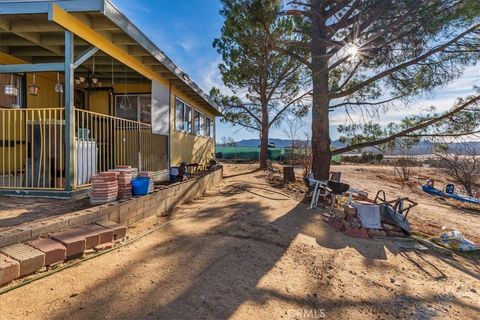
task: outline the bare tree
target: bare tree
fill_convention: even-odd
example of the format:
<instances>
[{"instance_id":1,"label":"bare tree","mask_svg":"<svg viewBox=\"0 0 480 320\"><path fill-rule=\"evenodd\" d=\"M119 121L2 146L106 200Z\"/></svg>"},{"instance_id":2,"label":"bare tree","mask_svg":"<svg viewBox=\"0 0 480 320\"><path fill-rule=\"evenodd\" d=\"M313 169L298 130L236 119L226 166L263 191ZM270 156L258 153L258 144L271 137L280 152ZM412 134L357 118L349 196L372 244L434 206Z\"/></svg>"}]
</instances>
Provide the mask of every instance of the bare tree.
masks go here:
<instances>
[{"instance_id":1,"label":"bare tree","mask_svg":"<svg viewBox=\"0 0 480 320\"><path fill-rule=\"evenodd\" d=\"M221 145L224 146L235 147L237 144L233 138L232 137L228 137L224 136L221 139Z\"/></svg>"},{"instance_id":2,"label":"bare tree","mask_svg":"<svg viewBox=\"0 0 480 320\"><path fill-rule=\"evenodd\" d=\"M303 176L306 177L308 176L312 169L312 160L313 158L311 144L311 139L309 135L310 134L305 133L305 137L304 140L298 140L297 143L296 158L302 167L303 169Z\"/></svg>"},{"instance_id":3,"label":"bare tree","mask_svg":"<svg viewBox=\"0 0 480 320\"><path fill-rule=\"evenodd\" d=\"M443 143L436 146L436 154L442 161L444 165L444 172L458 183L463 186L469 196L474 196L474 190L480 181L480 156L477 149L467 142L461 142L463 143L456 144L454 150L451 144Z\"/></svg>"},{"instance_id":4,"label":"bare tree","mask_svg":"<svg viewBox=\"0 0 480 320\"><path fill-rule=\"evenodd\" d=\"M294 160L295 150L298 145L299 132L304 126L305 125L303 119L297 116L291 115L290 116L284 118L284 126L282 127L282 131L285 136L290 140L291 151L291 155L292 159L290 160Z\"/></svg>"}]
</instances>

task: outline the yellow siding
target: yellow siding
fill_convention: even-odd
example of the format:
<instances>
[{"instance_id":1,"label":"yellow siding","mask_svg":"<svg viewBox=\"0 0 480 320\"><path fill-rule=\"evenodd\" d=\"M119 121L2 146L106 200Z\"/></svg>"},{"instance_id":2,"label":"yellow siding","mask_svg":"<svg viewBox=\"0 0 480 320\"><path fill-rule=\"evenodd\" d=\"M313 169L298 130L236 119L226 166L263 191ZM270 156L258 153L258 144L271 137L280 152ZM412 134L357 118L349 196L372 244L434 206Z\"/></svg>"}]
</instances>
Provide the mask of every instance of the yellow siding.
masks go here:
<instances>
[{"instance_id":1,"label":"yellow siding","mask_svg":"<svg viewBox=\"0 0 480 320\"><path fill-rule=\"evenodd\" d=\"M45 108L60 107L61 95L55 92L56 77L56 73L43 73L39 74L36 74L36 83L39 87L38 96L27 95L27 108ZM27 87L33 83L33 74L27 74ZM59 80L63 81L63 75Z\"/></svg>"},{"instance_id":2,"label":"yellow siding","mask_svg":"<svg viewBox=\"0 0 480 320\"><path fill-rule=\"evenodd\" d=\"M89 110L93 112L99 113L107 115L110 115L109 96L109 91L104 90L106 91L93 91L89 96Z\"/></svg>"},{"instance_id":3,"label":"yellow siding","mask_svg":"<svg viewBox=\"0 0 480 320\"><path fill-rule=\"evenodd\" d=\"M214 156L215 148L214 138L197 136L191 133L179 132L175 130L175 98L177 97L184 101L195 109L205 114L214 120L214 115L208 110L199 106L192 100L175 88L172 88L171 97L171 115L170 119L171 137L171 165L175 166L184 161L188 163L200 163L207 164L210 159Z\"/></svg>"}]
</instances>

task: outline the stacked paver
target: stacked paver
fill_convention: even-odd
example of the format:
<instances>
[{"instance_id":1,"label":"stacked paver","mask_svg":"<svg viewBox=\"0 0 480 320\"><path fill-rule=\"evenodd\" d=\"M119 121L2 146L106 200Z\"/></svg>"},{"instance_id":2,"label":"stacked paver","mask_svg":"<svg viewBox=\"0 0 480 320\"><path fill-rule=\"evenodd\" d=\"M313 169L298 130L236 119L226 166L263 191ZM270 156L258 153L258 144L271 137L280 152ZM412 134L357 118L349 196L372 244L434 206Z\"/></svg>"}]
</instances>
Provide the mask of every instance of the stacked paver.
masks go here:
<instances>
[{"instance_id":1,"label":"stacked paver","mask_svg":"<svg viewBox=\"0 0 480 320\"><path fill-rule=\"evenodd\" d=\"M108 203L116 200L118 195L118 190L119 190L117 178L120 172L101 172L101 173L92 177L91 180L92 188L90 198L90 203L93 205L98 205Z\"/></svg>"},{"instance_id":2,"label":"stacked paver","mask_svg":"<svg viewBox=\"0 0 480 320\"><path fill-rule=\"evenodd\" d=\"M138 170L130 166L122 165L117 165L115 169L110 171L119 172L117 177L118 187L118 200L128 199L132 197L132 189L131 180Z\"/></svg>"},{"instance_id":3,"label":"stacked paver","mask_svg":"<svg viewBox=\"0 0 480 320\"><path fill-rule=\"evenodd\" d=\"M51 266L63 262L63 261L81 256L86 250L91 249L98 251L107 248L112 247L114 241L123 239L126 235L126 227L110 221L104 221L93 225L88 225L66 231L54 233L48 238L41 238L27 242L26 244L16 244L0 248L0 286L4 285L18 278L32 274L44 267Z\"/></svg>"},{"instance_id":4,"label":"stacked paver","mask_svg":"<svg viewBox=\"0 0 480 320\"><path fill-rule=\"evenodd\" d=\"M152 193L154 190L154 173L151 171L141 171L138 173L138 177L150 178L149 193Z\"/></svg>"}]
</instances>

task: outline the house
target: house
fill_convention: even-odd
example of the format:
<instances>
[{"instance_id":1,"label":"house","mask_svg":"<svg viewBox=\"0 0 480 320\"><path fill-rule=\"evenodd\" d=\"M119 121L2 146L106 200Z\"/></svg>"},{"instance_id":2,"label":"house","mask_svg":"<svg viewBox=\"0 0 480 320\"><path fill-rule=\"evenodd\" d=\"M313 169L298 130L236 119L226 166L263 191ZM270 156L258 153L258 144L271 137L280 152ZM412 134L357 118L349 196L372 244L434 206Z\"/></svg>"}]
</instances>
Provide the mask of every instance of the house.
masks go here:
<instances>
[{"instance_id":1,"label":"house","mask_svg":"<svg viewBox=\"0 0 480 320\"><path fill-rule=\"evenodd\" d=\"M168 177L169 168L183 162L205 164L214 156L215 140L215 117L221 115L216 104L123 14L108 0L20 1L0 1L0 193L57 196L69 196L88 187L91 175L123 165L155 172L158 179Z\"/></svg>"}]
</instances>

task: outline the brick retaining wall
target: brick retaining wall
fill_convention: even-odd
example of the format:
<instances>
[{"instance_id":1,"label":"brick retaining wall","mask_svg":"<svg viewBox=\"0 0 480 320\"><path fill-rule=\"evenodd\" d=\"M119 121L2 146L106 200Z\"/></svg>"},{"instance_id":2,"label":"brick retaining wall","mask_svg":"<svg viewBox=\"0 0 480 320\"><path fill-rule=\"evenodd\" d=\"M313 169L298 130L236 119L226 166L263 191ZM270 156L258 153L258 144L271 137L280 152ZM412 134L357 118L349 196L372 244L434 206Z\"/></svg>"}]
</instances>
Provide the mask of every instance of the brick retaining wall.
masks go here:
<instances>
[{"instance_id":1,"label":"brick retaining wall","mask_svg":"<svg viewBox=\"0 0 480 320\"><path fill-rule=\"evenodd\" d=\"M146 196L131 199L98 206L41 221L35 221L20 227L14 227L5 231L0 233L0 247L22 242L52 233L70 228L93 223L104 220L109 220L115 222L124 224L128 226L135 222L152 215L166 215L175 207L182 204L187 203L201 196L214 185L222 181L223 177L223 168L196 178L182 182L169 185Z\"/></svg>"}]
</instances>

